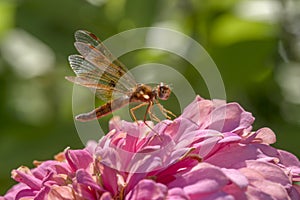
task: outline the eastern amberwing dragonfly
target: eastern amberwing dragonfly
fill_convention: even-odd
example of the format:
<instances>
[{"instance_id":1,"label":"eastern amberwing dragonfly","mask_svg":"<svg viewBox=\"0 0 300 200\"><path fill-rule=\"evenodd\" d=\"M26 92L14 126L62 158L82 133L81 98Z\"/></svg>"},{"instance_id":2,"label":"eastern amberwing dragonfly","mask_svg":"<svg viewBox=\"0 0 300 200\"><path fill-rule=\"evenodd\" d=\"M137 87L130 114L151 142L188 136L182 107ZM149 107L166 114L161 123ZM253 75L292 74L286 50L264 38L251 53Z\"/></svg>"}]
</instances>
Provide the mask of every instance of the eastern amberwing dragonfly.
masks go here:
<instances>
[{"instance_id":1,"label":"eastern amberwing dragonfly","mask_svg":"<svg viewBox=\"0 0 300 200\"><path fill-rule=\"evenodd\" d=\"M140 104L130 109L130 113L137 123L137 120L134 111L144 106L147 106L143 121L146 122L147 116L149 114L150 119L159 122L160 120L157 116L152 113L153 104L156 104L162 113L167 119L171 119L170 115L176 117L172 112L167 110L159 103L159 99L163 100L167 100L171 93L171 89L167 84L161 83L154 87L144 84L137 83L134 78L123 64L114 57L95 35L87 31L79 30L75 34L75 41L74 45L81 55L73 55L69 56L69 62L71 67L75 73L77 77L66 77L66 79L76 84L87 87L95 91L96 96L106 102L105 104L87 113L80 114L75 117L76 120L83 121L88 121L98 119L109 114L118 109L133 102L138 102Z\"/></svg>"}]
</instances>

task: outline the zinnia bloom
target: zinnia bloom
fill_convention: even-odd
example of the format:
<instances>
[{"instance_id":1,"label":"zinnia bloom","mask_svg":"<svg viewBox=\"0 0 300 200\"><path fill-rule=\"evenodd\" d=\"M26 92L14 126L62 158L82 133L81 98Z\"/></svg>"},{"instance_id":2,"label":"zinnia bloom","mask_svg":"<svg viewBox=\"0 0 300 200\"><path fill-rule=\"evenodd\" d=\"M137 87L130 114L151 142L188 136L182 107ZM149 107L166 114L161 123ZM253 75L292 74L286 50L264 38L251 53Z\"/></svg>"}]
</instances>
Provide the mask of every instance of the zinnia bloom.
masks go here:
<instances>
[{"instance_id":1,"label":"zinnia bloom","mask_svg":"<svg viewBox=\"0 0 300 200\"><path fill-rule=\"evenodd\" d=\"M295 200L300 199L300 187L295 183L300 181L300 162L293 154L269 146L276 141L275 134L268 128L263 128L257 131L252 131L253 116L242 108L236 103L226 103L220 100L205 100L198 96L184 111L181 116L172 121L166 120L159 123L151 130L142 122L136 123L122 121L118 118L113 118L110 122L110 132L97 143L92 141L83 150L66 150L57 156L55 160L36 163L36 168L30 170L26 166L12 171L12 178L19 182L1 198L6 200L19 199L40 199L69 200L73 199L104 200L161 200L166 199L173 200L197 200L201 199L210 200L252 199L277 200Z\"/></svg>"}]
</instances>

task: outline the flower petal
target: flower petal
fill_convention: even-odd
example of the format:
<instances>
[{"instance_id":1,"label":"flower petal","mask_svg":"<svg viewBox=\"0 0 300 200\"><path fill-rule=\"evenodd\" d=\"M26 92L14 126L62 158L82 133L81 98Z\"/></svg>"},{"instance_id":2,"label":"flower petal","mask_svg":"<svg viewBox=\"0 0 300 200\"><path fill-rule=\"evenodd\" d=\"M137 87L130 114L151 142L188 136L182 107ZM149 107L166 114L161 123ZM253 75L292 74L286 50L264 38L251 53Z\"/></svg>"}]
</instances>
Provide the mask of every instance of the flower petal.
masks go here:
<instances>
[{"instance_id":1,"label":"flower petal","mask_svg":"<svg viewBox=\"0 0 300 200\"><path fill-rule=\"evenodd\" d=\"M169 190L168 193L167 200L190 200L189 196L186 194L182 188L173 188Z\"/></svg>"},{"instance_id":2,"label":"flower petal","mask_svg":"<svg viewBox=\"0 0 300 200\"><path fill-rule=\"evenodd\" d=\"M206 163L199 163L199 164L192 168L190 170L179 176L172 182L167 185L171 188L175 187L179 187L184 188L184 190L188 195L191 194L196 194L213 193L220 190L224 186L229 183L229 180L219 167L218 168Z\"/></svg>"},{"instance_id":3,"label":"flower petal","mask_svg":"<svg viewBox=\"0 0 300 200\"><path fill-rule=\"evenodd\" d=\"M247 185L248 187L249 182L248 180L242 173L235 169L230 169L222 168L223 173L235 184L241 189L246 189Z\"/></svg>"},{"instance_id":4,"label":"flower petal","mask_svg":"<svg viewBox=\"0 0 300 200\"><path fill-rule=\"evenodd\" d=\"M95 182L90 174L82 169L81 169L76 172L76 178L77 182L82 184L90 188L91 189L92 189L104 192L105 190L103 189Z\"/></svg>"},{"instance_id":5,"label":"flower petal","mask_svg":"<svg viewBox=\"0 0 300 200\"><path fill-rule=\"evenodd\" d=\"M17 181L20 182L21 182L27 185L32 189L37 190L41 187L42 183L42 181L34 177L28 168L23 166L24 167L20 167L16 170L13 170L12 173L12 178Z\"/></svg>"},{"instance_id":6,"label":"flower petal","mask_svg":"<svg viewBox=\"0 0 300 200\"><path fill-rule=\"evenodd\" d=\"M48 195L48 199L55 200L73 200L75 199L73 193L72 188L71 188L67 186L59 186L55 185L53 186L52 186L50 191Z\"/></svg>"},{"instance_id":7,"label":"flower petal","mask_svg":"<svg viewBox=\"0 0 300 200\"><path fill-rule=\"evenodd\" d=\"M67 150L65 154L66 158L67 161L71 168L74 172L78 169L85 169L89 167L93 160L92 156L91 155L88 151L84 150Z\"/></svg>"},{"instance_id":8,"label":"flower petal","mask_svg":"<svg viewBox=\"0 0 300 200\"><path fill-rule=\"evenodd\" d=\"M244 129L250 127L254 120L254 118L251 113L245 111L241 108L239 104L233 103L226 104L225 101L216 100L212 101L202 99L201 97L197 96L195 100L189 105L185 109L181 117L188 119L199 125L201 129L211 129L216 130L222 132L239 132Z\"/></svg>"},{"instance_id":9,"label":"flower petal","mask_svg":"<svg viewBox=\"0 0 300 200\"><path fill-rule=\"evenodd\" d=\"M31 199L31 198L33 199L37 193L38 192L31 189L25 189L23 190L22 190L17 193L16 194L14 199L27 199L25 198Z\"/></svg>"},{"instance_id":10,"label":"flower petal","mask_svg":"<svg viewBox=\"0 0 300 200\"><path fill-rule=\"evenodd\" d=\"M133 190L129 192L126 196L125 200L140 200L144 199L159 200L164 200L167 195L167 188L165 185L158 183L153 182L155 181L149 180L142 180L135 186Z\"/></svg>"},{"instance_id":11,"label":"flower petal","mask_svg":"<svg viewBox=\"0 0 300 200\"><path fill-rule=\"evenodd\" d=\"M102 194L100 200L114 200L109 192L106 192Z\"/></svg>"},{"instance_id":12,"label":"flower petal","mask_svg":"<svg viewBox=\"0 0 300 200\"><path fill-rule=\"evenodd\" d=\"M250 160L248 161L246 161L246 163L247 169L251 169L257 171L255 172L265 178L263 179L266 180L279 184L281 184L282 186L286 186L290 184L290 182L289 177L285 174L283 170L277 166L273 164L260 161L256 161Z\"/></svg>"}]
</instances>

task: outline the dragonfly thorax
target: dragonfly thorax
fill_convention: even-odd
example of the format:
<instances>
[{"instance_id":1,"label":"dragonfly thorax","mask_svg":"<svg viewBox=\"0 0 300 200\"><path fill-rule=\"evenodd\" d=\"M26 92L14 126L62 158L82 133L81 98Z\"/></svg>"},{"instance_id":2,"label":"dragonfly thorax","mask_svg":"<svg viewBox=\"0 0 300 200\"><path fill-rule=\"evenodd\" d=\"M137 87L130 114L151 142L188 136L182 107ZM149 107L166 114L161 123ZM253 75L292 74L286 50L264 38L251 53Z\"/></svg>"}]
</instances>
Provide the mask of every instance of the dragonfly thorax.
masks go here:
<instances>
[{"instance_id":1,"label":"dragonfly thorax","mask_svg":"<svg viewBox=\"0 0 300 200\"><path fill-rule=\"evenodd\" d=\"M149 102L154 100L155 98L156 100L156 93L154 92L153 91L151 87L143 84L138 84L132 94L130 100L132 102Z\"/></svg>"}]
</instances>

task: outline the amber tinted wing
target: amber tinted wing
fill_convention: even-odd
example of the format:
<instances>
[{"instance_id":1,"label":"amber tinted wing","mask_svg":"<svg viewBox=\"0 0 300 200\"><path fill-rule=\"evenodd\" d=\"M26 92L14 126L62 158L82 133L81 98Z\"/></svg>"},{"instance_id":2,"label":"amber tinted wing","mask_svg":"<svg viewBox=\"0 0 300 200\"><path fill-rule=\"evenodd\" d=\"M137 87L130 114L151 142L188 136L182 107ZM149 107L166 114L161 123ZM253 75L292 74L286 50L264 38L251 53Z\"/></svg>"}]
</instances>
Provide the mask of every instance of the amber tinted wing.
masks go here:
<instances>
[{"instance_id":1,"label":"amber tinted wing","mask_svg":"<svg viewBox=\"0 0 300 200\"><path fill-rule=\"evenodd\" d=\"M117 95L114 97L120 97L120 96L128 94L129 90L127 87L120 83L118 83L119 77L115 74L111 73L107 73L107 71L103 71L106 67L96 66L94 65L79 55L70 55L69 60L70 64L77 77L66 77L66 79L77 84L90 88L95 91L95 95L105 101L112 100L112 95ZM116 87L117 82L118 86Z\"/></svg>"},{"instance_id":2,"label":"amber tinted wing","mask_svg":"<svg viewBox=\"0 0 300 200\"><path fill-rule=\"evenodd\" d=\"M83 54L84 58L86 54L87 58L86 56L87 59L91 58L88 55L92 53L93 55L93 48L95 48L106 58L105 61L111 63L112 63L109 70L113 73L117 73L117 74L122 76L122 79L126 80L129 85L134 86L135 86L136 82L135 83L134 78L131 74L127 69L124 64L122 64L119 60L115 58L111 52L103 45L99 38L92 33L89 32L84 30L79 30L75 32L75 40L76 38L75 46L82 56ZM89 48L88 49L86 45L83 44L90 44Z\"/></svg>"},{"instance_id":3,"label":"amber tinted wing","mask_svg":"<svg viewBox=\"0 0 300 200\"><path fill-rule=\"evenodd\" d=\"M84 43L89 44L95 47L107 58L113 63L118 66L119 66L125 70L123 71L127 71L127 70L124 64L123 64L115 57L113 55L102 43L99 38L92 33L84 30L79 30L75 32L75 36L76 42L80 42Z\"/></svg>"},{"instance_id":4,"label":"amber tinted wing","mask_svg":"<svg viewBox=\"0 0 300 200\"><path fill-rule=\"evenodd\" d=\"M134 88L136 84L132 75L128 73L127 69L117 59L113 60L114 58L112 55L96 36L86 31L77 31L75 34L75 40L76 38L75 46L81 55L70 55L69 60L70 64L77 77L67 77L68 80L80 85L91 88L91 89L95 89L97 97L98 97L106 101L112 99L112 96L117 97L129 94L132 88Z\"/></svg>"}]
</instances>

